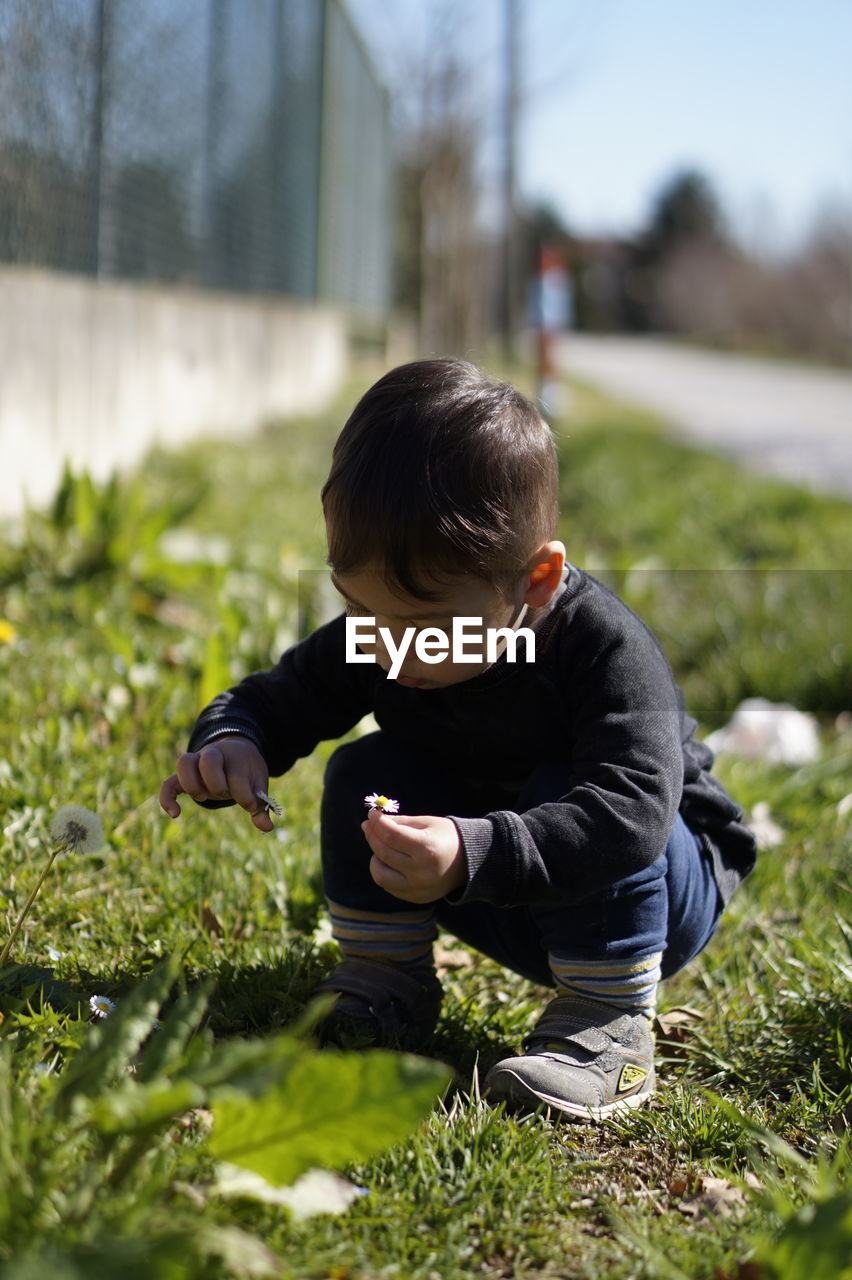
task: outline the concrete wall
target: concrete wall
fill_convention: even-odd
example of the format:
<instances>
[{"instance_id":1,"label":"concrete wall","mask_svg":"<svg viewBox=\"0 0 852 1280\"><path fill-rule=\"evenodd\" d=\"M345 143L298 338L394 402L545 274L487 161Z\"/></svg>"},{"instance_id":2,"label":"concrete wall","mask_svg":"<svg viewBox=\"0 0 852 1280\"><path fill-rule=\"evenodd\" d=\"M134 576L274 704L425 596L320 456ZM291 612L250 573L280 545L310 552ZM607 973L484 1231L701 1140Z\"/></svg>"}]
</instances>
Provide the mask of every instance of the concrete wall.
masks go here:
<instances>
[{"instance_id":1,"label":"concrete wall","mask_svg":"<svg viewBox=\"0 0 852 1280\"><path fill-rule=\"evenodd\" d=\"M26 500L38 505L52 497L65 459L102 480L115 468L132 465L155 441L174 446L202 433L248 433L274 415L321 409L339 388L348 360L345 316L334 309L256 295L244 296L166 286L103 281L27 268L0 266L0 516L19 514Z\"/></svg>"}]
</instances>

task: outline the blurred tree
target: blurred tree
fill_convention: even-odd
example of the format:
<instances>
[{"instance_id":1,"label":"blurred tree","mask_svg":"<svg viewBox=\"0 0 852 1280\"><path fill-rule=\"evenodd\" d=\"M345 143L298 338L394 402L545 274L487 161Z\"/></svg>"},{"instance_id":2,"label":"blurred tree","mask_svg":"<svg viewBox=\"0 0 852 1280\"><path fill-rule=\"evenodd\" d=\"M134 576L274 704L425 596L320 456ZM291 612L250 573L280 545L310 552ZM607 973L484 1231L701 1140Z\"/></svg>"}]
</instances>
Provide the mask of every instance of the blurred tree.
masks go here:
<instances>
[{"instance_id":1,"label":"blurred tree","mask_svg":"<svg viewBox=\"0 0 852 1280\"><path fill-rule=\"evenodd\" d=\"M774 332L782 348L846 363L852 362L852 211L847 204L838 201L827 204L819 210L809 233L799 250L775 272L775 289Z\"/></svg>"},{"instance_id":2,"label":"blurred tree","mask_svg":"<svg viewBox=\"0 0 852 1280\"><path fill-rule=\"evenodd\" d=\"M660 261L685 244L696 241L724 243L726 239L720 205L709 180L697 170L688 169L679 172L669 179L656 197L648 225L642 237L644 249L650 261Z\"/></svg>"},{"instance_id":3,"label":"blurred tree","mask_svg":"<svg viewBox=\"0 0 852 1280\"><path fill-rule=\"evenodd\" d=\"M732 251L719 202L709 180L695 168L678 171L667 181L655 199L647 227L635 241L626 272L624 304L628 328L700 333L724 331L729 325L728 291L721 279L728 273Z\"/></svg>"}]
</instances>

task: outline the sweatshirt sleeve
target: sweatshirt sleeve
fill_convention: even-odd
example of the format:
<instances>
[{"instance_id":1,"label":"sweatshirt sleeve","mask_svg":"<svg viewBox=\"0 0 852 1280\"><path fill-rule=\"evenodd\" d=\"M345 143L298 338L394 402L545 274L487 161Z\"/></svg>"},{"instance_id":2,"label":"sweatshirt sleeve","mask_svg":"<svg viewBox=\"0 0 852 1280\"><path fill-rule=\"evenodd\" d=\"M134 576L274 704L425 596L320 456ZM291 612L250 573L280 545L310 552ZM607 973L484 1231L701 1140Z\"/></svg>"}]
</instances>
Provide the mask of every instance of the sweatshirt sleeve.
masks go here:
<instances>
[{"instance_id":1,"label":"sweatshirt sleeve","mask_svg":"<svg viewBox=\"0 0 852 1280\"><path fill-rule=\"evenodd\" d=\"M567 687L563 792L522 812L494 811L481 818L453 818L461 837L467 861L468 881L449 902L486 901L496 905L546 905L552 901L577 902L650 865L663 852L676 816L683 784L680 695L666 659L653 635L623 606L628 621L601 637L597 628L572 638L569 627L558 660L557 682L564 691Z\"/></svg>"},{"instance_id":2,"label":"sweatshirt sleeve","mask_svg":"<svg viewBox=\"0 0 852 1280\"><path fill-rule=\"evenodd\" d=\"M247 737L257 744L273 777L287 772L298 758L308 755L320 741L341 737L372 709L371 686L377 667L345 663L345 620L340 616L285 652L273 669L248 676L237 685L216 697L201 713L193 729L187 749L194 752L219 737L236 733Z\"/></svg>"}]
</instances>

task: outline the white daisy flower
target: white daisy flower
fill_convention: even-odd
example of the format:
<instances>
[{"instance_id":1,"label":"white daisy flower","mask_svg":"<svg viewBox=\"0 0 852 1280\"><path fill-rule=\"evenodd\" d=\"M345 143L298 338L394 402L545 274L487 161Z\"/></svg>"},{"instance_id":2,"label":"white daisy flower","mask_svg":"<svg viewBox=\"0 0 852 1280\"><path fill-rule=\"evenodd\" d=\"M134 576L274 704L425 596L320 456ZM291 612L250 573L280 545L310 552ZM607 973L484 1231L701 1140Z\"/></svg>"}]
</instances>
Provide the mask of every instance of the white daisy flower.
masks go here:
<instances>
[{"instance_id":1,"label":"white daisy flower","mask_svg":"<svg viewBox=\"0 0 852 1280\"><path fill-rule=\"evenodd\" d=\"M100 995L92 995L89 1000L89 1005L92 1012L97 1018L106 1018L113 1012L116 1006L114 1002L106 996Z\"/></svg>"},{"instance_id":2,"label":"white daisy flower","mask_svg":"<svg viewBox=\"0 0 852 1280\"><path fill-rule=\"evenodd\" d=\"M394 814L399 812L399 802L386 796L374 792L364 797L364 803L370 811L377 809L385 813Z\"/></svg>"},{"instance_id":3,"label":"white daisy flower","mask_svg":"<svg viewBox=\"0 0 852 1280\"><path fill-rule=\"evenodd\" d=\"M278 817L283 816L283 807L264 792L259 789L256 793L257 797L264 803L268 812L272 812Z\"/></svg>"},{"instance_id":4,"label":"white daisy flower","mask_svg":"<svg viewBox=\"0 0 852 1280\"><path fill-rule=\"evenodd\" d=\"M66 849L75 852L95 852L102 846L104 838L103 828L100 820L94 812L81 806L69 805L59 809L52 819L50 826L50 834L57 843Z\"/></svg>"}]
</instances>

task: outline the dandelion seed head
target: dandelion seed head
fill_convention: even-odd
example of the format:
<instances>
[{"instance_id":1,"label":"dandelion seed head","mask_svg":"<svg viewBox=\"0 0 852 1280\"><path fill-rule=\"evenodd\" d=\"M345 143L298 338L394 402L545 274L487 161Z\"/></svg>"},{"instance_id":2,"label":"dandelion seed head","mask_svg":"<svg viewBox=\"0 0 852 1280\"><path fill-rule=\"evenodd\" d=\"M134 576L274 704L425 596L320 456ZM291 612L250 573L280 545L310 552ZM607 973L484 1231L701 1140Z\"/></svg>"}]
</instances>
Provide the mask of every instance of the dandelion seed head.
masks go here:
<instances>
[{"instance_id":1,"label":"dandelion seed head","mask_svg":"<svg viewBox=\"0 0 852 1280\"><path fill-rule=\"evenodd\" d=\"M105 996L96 994L91 996L89 1000L89 1005L92 1012L97 1018L106 1018L115 1010L115 1002Z\"/></svg>"},{"instance_id":2,"label":"dandelion seed head","mask_svg":"<svg viewBox=\"0 0 852 1280\"><path fill-rule=\"evenodd\" d=\"M50 834L57 843L74 852L95 852L102 846L104 838L103 828L99 818L93 811L81 806L69 805L59 809L52 819L50 826Z\"/></svg>"}]
</instances>

